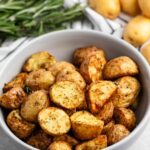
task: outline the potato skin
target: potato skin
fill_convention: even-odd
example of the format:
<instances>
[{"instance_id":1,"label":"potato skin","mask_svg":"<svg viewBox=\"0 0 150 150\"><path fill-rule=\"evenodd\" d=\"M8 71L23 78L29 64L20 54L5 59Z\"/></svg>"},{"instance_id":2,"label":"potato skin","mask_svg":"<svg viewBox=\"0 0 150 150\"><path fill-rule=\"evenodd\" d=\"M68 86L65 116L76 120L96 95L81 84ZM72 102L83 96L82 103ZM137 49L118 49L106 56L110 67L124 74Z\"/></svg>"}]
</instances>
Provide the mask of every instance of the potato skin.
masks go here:
<instances>
[{"instance_id":1,"label":"potato skin","mask_svg":"<svg viewBox=\"0 0 150 150\"><path fill-rule=\"evenodd\" d=\"M45 69L39 69L41 70L37 70L30 73L29 74L25 81L26 86L30 87L33 91L38 90L43 90L41 89L45 90L48 90L50 85L52 85L54 83L55 79L51 72L49 71L43 70Z\"/></svg>"},{"instance_id":2,"label":"potato skin","mask_svg":"<svg viewBox=\"0 0 150 150\"><path fill-rule=\"evenodd\" d=\"M130 76L127 76L120 78L117 80L115 82L117 86L117 88L116 92L112 95L111 99L115 107L127 107L133 104L135 100L136 100L141 88L139 81L135 78Z\"/></svg>"},{"instance_id":3,"label":"potato skin","mask_svg":"<svg viewBox=\"0 0 150 150\"><path fill-rule=\"evenodd\" d=\"M112 81L100 81L93 83L89 86L88 93L88 104L91 112L95 114L100 112L100 111L104 105L113 94L116 91L117 87Z\"/></svg>"},{"instance_id":4,"label":"potato skin","mask_svg":"<svg viewBox=\"0 0 150 150\"><path fill-rule=\"evenodd\" d=\"M82 140L89 140L94 138L98 136L101 132L103 128L104 124L104 122L98 119L90 113L86 111L79 111L75 113L70 117L72 130L76 138Z\"/></svg>"},{"instance_id":5,"label":"potato skin","mask_svg":"<svg viewBox=\"0 0 150 150\"><path fill-rule=\"evenodd\" d=\"M25 102L21 105L21 109L20 112L22 117L26 120L30 122L37 122L37 117L39 112L44 108L50 107L49 106L50 104L47 93L45 92L47 91L41 90L40 91L36 91L31 94L28 96L26 101L23 101Z\"/></svg>"},{"instance_id":6,"label":"potato skin","mask_svg":"<svg viewBox=\"0 0 150 150\"><path fill-rule=\"evenodd\" d=\"M115 125L115 121L113 120L110 121L110 122L105 125L102 131L102 134L106 134L107 136L107 133L111 131L111 128Z\"/></svg>"},{"instance_id":7,"label":"potato skin","mask_svg":"<svg viewBox=\"0 0 150 150\"><path fill-rule=\"evenodd\" d=\"M105 66L103 72L104 79L111 80L111 79L115 79L120 77L130 75L128 76L133 76L139 73L138 68L138 67L134 61L130 58L126 56L121 56L110 60Z\"/></svg>"},{"instance_id":8,"label":"potato skin","mask_svg":"<svg viewBox=\"0 0 150 150\"><path fill-rule=\"evenodd\" d=\"M53 56L46 51L41 51L43 52L39 52L32 55L31 56L25 63L23 67L23 71L29 72L41 69L41 68L46 69L47 69L52 65L56 63L56 59L53 57L55 56Z\"/></svg>"},{"instance_id":9,"label":"potato skin","mask_svg":"<svg viewBox=\"0 0 150 150\"><path fill-rule=\"evenodd\" d=\"M115 108L114 115L114 116L116 123L124 125L127 129L131 131L132 130L135 128L136 124L136 117L134 113L131 109L123 108Z\"/></svg>"},{"instance_id":10,"label":"potato skin","mask_svg":"<svg viewBox=\"0 0 150 150\"><path fill-rule=\"evenodd\" d=\"M2 95L0 97L0 105L5 108L10 109L16 109L20 107L20 106L26 98L26 95L22 88L18 87L14 87L16 88L13 88L8 91Z\"/></svg>"},{"instance_id":11,"label":"potato skin","mask_svg":"<svg viewBox=\"0 0 150 150\"><path fill-rule=\"evenodd\" d=\"M30 136L33 131L35 127L35 125L26 121L20 116L19 111L20 110L14 110L10 112L7 117L6 121L9 127L15 135L21 139L28 138L26 137Z\"/></svg>"}]
</instances>

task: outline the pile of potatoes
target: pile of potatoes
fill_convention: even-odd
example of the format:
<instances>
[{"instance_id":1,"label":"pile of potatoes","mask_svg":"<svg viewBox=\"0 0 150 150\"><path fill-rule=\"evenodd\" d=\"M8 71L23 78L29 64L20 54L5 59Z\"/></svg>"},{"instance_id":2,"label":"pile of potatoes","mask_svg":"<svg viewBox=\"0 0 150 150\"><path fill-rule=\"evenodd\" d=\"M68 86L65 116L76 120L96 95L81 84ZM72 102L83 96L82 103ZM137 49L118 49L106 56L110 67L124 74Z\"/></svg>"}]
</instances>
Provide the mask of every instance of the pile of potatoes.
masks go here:
<instances>
[{"instance_id":1,"label":"pile of potatoes","mask_svg":"<svg viewBox=\"0 0 150 150\"><path fill-rule=\"evenodd\" d=\"M88 150L99 150L105 148L110 145L114 144L129 135L136 126L136 116L134 112L136 109L138 102L138 97L141 87L139 82L135 76L139 74L138 66L132 59L126 56L122 56L109 60L106 59L104 51L94 46L80 48L75 50L73 56L73 63L62 61L57 61L52 55L45 51L39 52L29 57L23 66L22 71L11 81L4 85L3 89L4 93L0 96L0 106L8 110L8 114L6 118L7 125L14 134L28 144L41 150Z\"/></svg>"}]
</instances>

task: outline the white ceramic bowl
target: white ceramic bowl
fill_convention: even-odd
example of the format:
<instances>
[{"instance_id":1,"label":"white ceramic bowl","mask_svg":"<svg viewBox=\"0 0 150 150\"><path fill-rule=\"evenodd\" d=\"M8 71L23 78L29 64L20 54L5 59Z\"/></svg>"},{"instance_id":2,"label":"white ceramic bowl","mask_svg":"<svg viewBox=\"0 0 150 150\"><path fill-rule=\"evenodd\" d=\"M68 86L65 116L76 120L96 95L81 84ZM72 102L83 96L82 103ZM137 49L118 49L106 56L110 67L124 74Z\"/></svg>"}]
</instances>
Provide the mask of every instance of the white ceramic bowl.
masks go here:
<instances>
[{"instance_id":1,"label":"white ceramic bowl","mask_svg":"<svg viewBox=\"0 0 150 150\"><path fill-rule=\"evenodd\" d=\"M94 45L105 50L108 59L116 57L125 55L131 57L138 65L140 69L140 78L142 86L141 98L141 102L136 113L137 113L137 118L138 124L136 128L132 132L129 136L117 143L107 148L107 150L121 150L125 149L133 143L143 131L147 123L150 112L150 88L149 84L150 80L150 73L149 66L142 55L133 47L124 41L109 35L104 34L96 31L66 30L64 31L54 32L39 37L34 40L27 45L22 49L18 50L9 60L3 67L0 72L0 91L2 94L2 89L5 83L9 81L18 73L19 73L25 60L32 54L42 50L46 50L55 56L59 60L63 60L70 61L72 60L72 56L74 49L85 46ZM24 150L28 149L37 150L30 146L19 139L11 132L6 123L3 111L0 108L0 125L7 135L12 139L18 144L18 149Z\"/></svg>"}]
</instances>

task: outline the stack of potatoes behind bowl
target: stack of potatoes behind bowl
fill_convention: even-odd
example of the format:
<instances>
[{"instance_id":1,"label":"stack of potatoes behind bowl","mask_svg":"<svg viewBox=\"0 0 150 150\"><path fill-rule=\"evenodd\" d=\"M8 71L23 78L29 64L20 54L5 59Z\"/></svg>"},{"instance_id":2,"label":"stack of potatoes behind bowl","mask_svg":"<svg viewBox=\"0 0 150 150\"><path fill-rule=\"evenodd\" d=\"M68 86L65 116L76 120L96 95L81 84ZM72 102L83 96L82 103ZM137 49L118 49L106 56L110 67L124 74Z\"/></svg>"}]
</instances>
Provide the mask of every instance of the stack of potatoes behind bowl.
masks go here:
<instances>
[{"instance_id":1,"label":"stack of potatoes behind bowl","mask_svg":"<svg viewBox=\"0 0 150 150\"><path fill-rule=\"evenodd\" d=\"M119 141L128 135L136 127L136 117L134 111L138 101L138 95L140 91L140 82L133 76L139 74L138 67L134 61L128 57L123 56L107 61L104 51L94 46L80 48L74 51L73 60L74 65L71 63L63 61L57 62L54 56L45 51L34 54L26 61L21 72L11 81L3 86L4 93L0 97L0 105L9 111L6 121L9 127L16 136L32 146L42 150L69 150L73 149L78 150L83 150L88 149L97 150L102 149Z\"/></svg>"}]
</instances>

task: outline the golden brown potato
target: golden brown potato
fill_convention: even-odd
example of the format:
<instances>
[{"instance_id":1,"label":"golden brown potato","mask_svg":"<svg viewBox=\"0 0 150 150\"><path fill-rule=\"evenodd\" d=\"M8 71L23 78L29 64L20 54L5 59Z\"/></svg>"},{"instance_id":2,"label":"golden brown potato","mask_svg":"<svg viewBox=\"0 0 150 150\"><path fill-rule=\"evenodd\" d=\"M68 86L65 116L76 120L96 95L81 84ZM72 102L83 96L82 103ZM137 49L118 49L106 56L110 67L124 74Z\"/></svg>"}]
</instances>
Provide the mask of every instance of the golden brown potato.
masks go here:
<instances>
[{"instance_id":1,"label":"golden brown potato","mask_svg":"<svg viewBox=\"0 0 150 150\"><path fill-rule=\"evenodd\" d=\"M84 142L76 146L75 150L99 150L103 149L107 147L107 136L105 135L99 135L99 136L89 141Z\"/></svg>"},{"instance_id":2,"label":"golden brown potato","mask_svg":"<svg viewBox=\"0 0 150 150\"><path fill-rule=\"evenodd\" d=\"M131 109L123 108L115 108L114 115L114 116L116 123L124 125L127 129L131 131L132 130L135 128L136 124L136 117L134 113Z\"/></svg>"},{"instance_id":3,"label":"golden brown potato","mask_svg":"<svg viewBox=\"0 0 150 150\"><path fill-rule=\"evenodd\" d=\"M139 81L135 78L133 77L128 76L120 78L119 79L115 81L115 82L117 86L117 91L112 95L111 99L115 107L127 107L134 103L134 102L137 98L138 95L140 91L140 85Z\"/></svg>"},{"instance_id":4,"label":"golden brown potato","mask_svg":"<svg viewBox=\"0 0 150 150\"><path fill-rule=\"evenodd\" d=\"M11 81L4 85L3 91L6 92L11 89L15 87L19 87L24 88L24 82L27 76L27 73L21 73L19 74Z\"/></svg>"},{"instance_id":5,"label":"golden brown potato","mask_svg":"<svg viewBox=\"0 0 150 150\"><path fill-rule=\"evenodd\" d=\"M125 40L131 44L137 47L140 46L146 42L150 37L150 19L141 15L139 16L137 16L132 19L128 24L125 29L123 35L124 40Z\"/></svg>"},{"instance_id":6,"label":"golden brown potato","mask_svg":"<svg viewBox=\"0 0 150 150\"><path fill-rule=\"evenodd\" d=\"M65 69L61 71L57 74L56 78L56 82L59 81L69 81L77 83L80 87L81 89L85 89L86 84L84 79L83 78L80 73L75 70L71 69Z\"/></svg>"},{"instance_id":7,"label":"golden brown potato","mask_svg":"<svg viewBox=\"0 0 150 150\"><path fill-rule=\"evenodd\" d=\"M70 117L71 121L71 124L72 130L74 134L76 137L77 138L81 140L87 140L97 137L101 132L103 128L104 122L98 119L90 113L86 111L79 111L75 113Z\"/></svg>"},{"instance_id":8,"label":"golden brown potato","mask_svg":"<svg viewBox=\"0 0 150 150\"><path fill-rule=\"evenodd\" d=\"M57 105L67 109L74 109L81 105L84 101L85 100L84 91L82 91L78 85L76 83L68 81L60 81L53 84L53 86L51 88L49 94L50 92L50 97L53 103L55 103Z\"/></svg>"},{"instance_id":9,"label":"golden brown potato","mask_svg":"<svg viewBox=\"0 0 150 150\"><path fill-rule=\"evenodd\" d=\"M20 87L15 87L11 89L5 93L0 96L0 105L5 108L10 109L15 109L19 108L21 104L22 104L26 97L26 95L22 88Z\"/></svg>"},{"instance_id":10,"label":"golden brown potato","mask_svg":"<svg viewBox=\"0 0 150 150\"><path fill-rule=\"evenodd\" d=\"M112 95L115 91L116 91L117 87L112 81L99 81L95 83L93 83L89 86L88 93L88 99L90 111L93 113L99 113L99 112L107 101Z\"/></svg>"},{"instance_id":11,"label":"golden brown potato","mask_svg":"<svg viewBox=\"0 0 150 150\"><path fill-rule=\"evenodd\" d=\"M141 12L139 7L138 0L120 0L121 7L122 11L132 16L134 16L140 13Z\"/></svg>"},{"instance_id":12,"label":"golden brown potato","mask_svg":"<svg viewBox=\"0 0 150 150\"><path fill-rule=\"evenodd\" d=\"M56 141L54 142L49 146L47 150L72 150L71 147L67 142L63 141Z\"/></svg>"},{"instance_id":13,"label":"golden brown potato","mask_svg":"<svg viewBox=\"0 0 150 150\"><path fill-rule=\"evenodd\" d=\"M71 126L70 120L68 115L61 109L54 107L48 107L50 108L46 108L40 111L40 113L38 115L38 121L42 129L48 134L54 136L62 135L66 133L70 130Z\"/></svg>"},{"instance_id":14,"label":"golden brown potato","mask_svg":"<svg viewBox=\"0 0 150 150\"><path fill-rule=\"evenodd\" d=\"M44 108L50 107L49 106L50 103L49 100L48 96L46 92L47 91L41 90L40 91L36 91L31 94L28 96L26 101L24 101L24 102L21 106L21 108L20 112L22 117L26 120L32 122L37 122L37 117L39 112Z\"/></svg>"},{"instance_id":15,"label":"golden brown potato","mask_svg":"<svg viewBox=\"0 0 150 150\"><path fill-rule=\"evenodd\" d=\"M108 139L108 143L109 145L114 144L121 140L130 134L129 130L124 126L120 124L115 124L107 134Z\"/></svg>"},{"instance_id":16,"label":"golden brown potato","mask_svg":"<svg viewBox=\"0 0 150 150\"><path fill-rule=\"evenodd\" d=\"M26 86L30 87L32 90L39 90L43 89L48 90L50 85L52 85L54 83L55 79L51 72L49 71L43 70L45 69L39 69L41 70L37 70L30 73L29 74L25 81Z\"/></svg>"},{"instance_id":17,"label":"golden brown potato","mask_svg":"<svg viewBox=\"0 0 150 150\"><path fill-rule=\"evenodd\" d=\"M113 120L110 121L110 122L105 125L102 131L102 134L106 134L107 136L107 133L111 131L111 128L115 125L115 121Z\"/></svg>"},{"instance_id":18,"label":"golden brown potato","mask_svg":"<svg viewBox=\"0 0 150 150\"><path fill-rule=\"evenodd\" d=\"M120 13L120 1L118 0L110 0L112 1L108 0L89 0L89 3L92 8L105 17L112 19L115 19Z\"/></svg>"},{"instance_id":19,"label":"golden brown potato","mask_svg":"<svg viewBox=\"0 0 150 150\"><path fill-rule=\"evenodd\" d=\"M55 60L54 56L50 55L47 51L41 51L43 52L39 52L32 55L31 56L26 62L23 67L23 71L29 72L41 69L41 68L46 69L47 69L52 65L56 63L56 58Z\"/></svg>"},{"instance_id":20,"label":"golden brown potato","mask_svg":"<svg viewBox=\"0 0 150 150\"><path fill-rule=\"evenodd\" d=\"M21 139L23 139L29 136L30 136L33 131L35 127L35 125L26 121L20 116L19 111L20 110L14 110L12 111L8 114L8 115L6 120L9 127L15 135Z\"/></svg>"},{"instance_id":21,"label":"golden brown potato","mask_svg":"<svg viewBox=\"0 0 150 150\"><path fill-rule=\"evenodd\" d=\"M108 101L103 107L100 111L96 116L97 118L103 120L105 124L107 123L112 119L114 111L114 107L112 102L110 101Z\"/></svg>"},{"instance_id":22,"label":"golden brown potato","mask_svg":"<svg viewBox=\"0 0 150 150\"><path fill-rule=\"evenodd\" d=\"M46 150L51 143L52 142L52 138L50 136L44 132L42 131L44 130L38 130L38 131L29 137L26 142L28 142L26 143L32 146L41 150Z\"/></svg>"},{"instance_id":23,"label":"golden brown potato","mask_svg":"<svg viewBox=\"0 0 150 150\"><path fill-rule=\"evenodd\" d=\"M54 76L56 76L58 73L59 72L65 69L67 69L71 70L69 69L76 70L75 66L72 64L68 62L64 61L59 61L61 62L56 62L55 64L48 68L50 69L47 70L51 71Z\"/></svg>"},{"instance_id":24,"label":"golden brown potato","mask_svg":"<svg viewBox=\"0 0 150 150\"><path fill-rule=\"evenodd\" d=\"M105 66L103 72L103 74L104 78L109 80L117 78L124 76L130 75L128 76L133 76L139 73L138 68L138 67L134 61L130 58L126 56L121 56L110 60Z\"/></svg>"}]
</instances>

